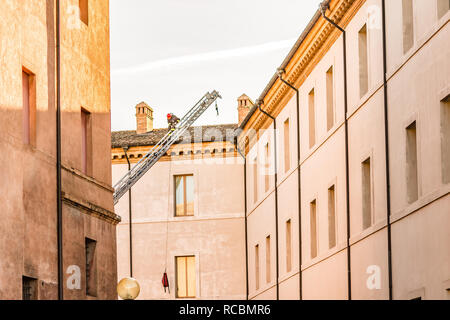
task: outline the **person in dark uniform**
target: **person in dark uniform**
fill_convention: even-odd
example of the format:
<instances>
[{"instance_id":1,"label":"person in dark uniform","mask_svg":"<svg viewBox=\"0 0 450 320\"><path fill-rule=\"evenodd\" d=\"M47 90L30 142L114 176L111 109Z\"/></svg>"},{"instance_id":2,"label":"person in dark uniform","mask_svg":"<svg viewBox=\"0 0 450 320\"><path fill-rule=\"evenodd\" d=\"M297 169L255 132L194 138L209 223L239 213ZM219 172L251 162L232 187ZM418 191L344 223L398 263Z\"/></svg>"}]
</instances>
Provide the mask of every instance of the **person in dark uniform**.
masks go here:
<instances>
[{"instance_id":1,"label":"person in dark uniform","mask_svg":"<svg viewBox=\"0 0 450 320\"><path fill-rule=\"evenodd\" d=\"M168 127L170 131L174 131L176 126L180 121L180 119L172 113L168 113L170 114L167 114Z\"/></svg>"}]
</instances>

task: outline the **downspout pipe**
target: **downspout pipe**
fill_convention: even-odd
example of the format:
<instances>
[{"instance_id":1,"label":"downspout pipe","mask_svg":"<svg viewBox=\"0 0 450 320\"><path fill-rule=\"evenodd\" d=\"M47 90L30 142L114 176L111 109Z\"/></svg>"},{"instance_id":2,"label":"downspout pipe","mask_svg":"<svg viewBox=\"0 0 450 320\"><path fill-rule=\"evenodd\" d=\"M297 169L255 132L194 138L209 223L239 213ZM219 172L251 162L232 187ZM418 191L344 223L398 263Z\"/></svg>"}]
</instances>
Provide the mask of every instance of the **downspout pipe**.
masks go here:
<instances>
[{"instance_id":1,"label":"downspout pipe","mask_svg":"<svg viewBox=\"0 0 450 320\"><path fill-rule=\"evenodd\" d=\"M64 282L63 259L63 239L62 216L62 179L61 150L61 72L61 65L60 30L60 1L56 0L56 72L57 82L56 93L57 99L56 103L57 107L56 114L56 164L57 170L56 174L57 180L57 251L58 255L57 259L58 269L58 300L64 300Z\"/></svg>"},{"instance_id":2,"label":"downspout pipe","mask_svg":"<svg viewBox=\"0 0 450 320\"><path fill-rule=\"evenodd\" d=\"M298 178L298 217L299 239L299 300L303 300L302 287L302 272L301 268L302 264L302 234L301 230L302 226L301 221L301 169L300 165L301 159L301 154L300 145L301 147L300 138L300 107L299 90L294 86L283 78L283 75L286 73L284 69L280 68L278 70L278 76L280 80L289 87L296 92L297 121L297 156Z\"/></svg>"},{"instance_id":3,"label":"downspout pipe","mask_svg":"<svg viewBox=\"0 0 450 320\"><path fill-rule=\"evenodd\" d=\"M279 247L278 224L278 180L277 157L277 130L276 119L271 115L262 109L261 106L264 102L263 100L257 99L256 104L260 112L261 112L268 117L273 120L274 130L274 166L275 198L275 218L276 250L276 300L279 300Z\"/></svg>"},{"instance_id":4,"label":"downspout pipe","mask_svg":"<svg viewBox=\"0 0 450 320\"><path fill-rule=\"evenodd\" d=\"M133 252L132 247L133 249L132 242L132 198L131 187L129 190L129 249L130 253L129 257L130 263L130 277L133 278ZM131 165L127 152L129 148L130 147L126 146L122 148L124 152L128 165L128 171L132 170L131 169Z\"/></svg>"},{"instance_id":5,"label":"downspout pipe","mask_svg":"<svg viewBox=\"0 0 450 320\"><path fill-rule=\"evenodd\" d=\"M328 17L326 16L326 12L329 8L329 4L330 0L324 0L320 5L320 10L322 14L323 18L343 33L343 58L344 80L344 102L345 132L345 155L346 177L346 215L347 237L347 271L348 293L348 300L352 300L351 281L351 267L350 228L350 199L349 176L349 155L348 120L347 116L348 108L348 96L347 67L347 59L346 36L346 31Z\"/></svg>"},{"instance_id":6,"label":"downspout pipe","mask_svg":"<svg viewBox=\"0 0 450 320\"><path fill-rule=\"evenodd\" d=\"M245 264L246 270L246 300L249 300L249 281L248 258L248 232L247 209L247 177L246 179L247 173L247 162L245 154L242 151L239 147L237 139L237 134L234 138L234 144L237 151L243 159L244 161L244 210L245 218L244 216L245 236L245 254L246 266Z\"/></svg>"},{"instance_id":7,"label":"downspout pipe","mask_svg":"<svg viewBox=\"0 0 450 320\"><path fill-rule=\"evenodd\" d=\"M384 114L385 136L385 150L386 184L387 212L387 223L388 245L388 273L389 295L389 300L393 300L392 272L392 250L391 227L391 208L390 185L390 177L389 146L389 138L388 115L388 95L387 88L388 90L387 77L387 52L386 19L386 13L385 0L382 0L382 13L383 35L383 80L384 102Z\"/></svg>"}]
</instances>

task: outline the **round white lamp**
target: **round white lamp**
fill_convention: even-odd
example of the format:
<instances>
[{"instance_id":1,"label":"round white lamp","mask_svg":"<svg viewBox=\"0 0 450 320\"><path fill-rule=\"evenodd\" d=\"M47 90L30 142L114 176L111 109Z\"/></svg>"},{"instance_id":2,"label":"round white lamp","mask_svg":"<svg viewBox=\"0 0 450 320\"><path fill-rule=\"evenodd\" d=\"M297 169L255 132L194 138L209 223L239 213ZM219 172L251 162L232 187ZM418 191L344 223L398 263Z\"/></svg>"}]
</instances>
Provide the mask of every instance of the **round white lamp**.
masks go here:
<instances>
[{"instance_id":1,"label":"round white lamp","mask_svg":"<svg viewBox=\"0 0 450 320\"><path fill-rule=\"evenodd\" d=\"M140 292L140 288L139 284L136 279L132 278L124 278L118 283L117 288L117 292L120 297L124 300L135 300L138 296Z\"/></svg>"}]
</instances>

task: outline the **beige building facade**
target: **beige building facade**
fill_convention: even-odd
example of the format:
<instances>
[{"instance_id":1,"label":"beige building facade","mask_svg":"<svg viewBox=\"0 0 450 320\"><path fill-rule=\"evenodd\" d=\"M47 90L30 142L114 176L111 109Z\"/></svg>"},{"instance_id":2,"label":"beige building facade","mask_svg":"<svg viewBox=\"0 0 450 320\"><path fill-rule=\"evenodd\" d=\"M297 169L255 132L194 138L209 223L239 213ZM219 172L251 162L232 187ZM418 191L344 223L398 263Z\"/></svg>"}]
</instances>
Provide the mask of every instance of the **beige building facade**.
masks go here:
<instances>
[{"instance_id":1,"label":"beige building facade","mask_svg":"<svg viewBox=\"0 0 450 320\"><path fill-rule=\"evenodd\" d=\"M34 0L30 1L0 1L0 146L3 151L0 188L0 299L116 299L117 270L116 255L116 226L120 219L114 212L109 161L110 145L109 15L109 2L104 0L80 0L60 1L60 75L58 79L58 36L57 1ZM61 189L58 183L57 110L59 104L61 113ZM60 205L62 218L60 238L58 237L58 201ZM58 248L58 238L62 243L61 251Z\"/></svg>"},{"instance_id":2,"label":"beige building facade","mask_svg":"<svg viewBox=\"0 0 450 320\"><path fill-rule=\"evenodd\" d=\"M347 65L344 69L344 41L342 32L326 21L319 10L281 66L282 72L275 75L262 94L257 103L264 112L254 107L241 125L240 146L246 150L247 164L248 273L249 299L448 299L450 287L450 235L449 134L450 54L449 1L399 0L380 1L332 0L325 15L345 31Z\"/></svg>"}]
</instances>

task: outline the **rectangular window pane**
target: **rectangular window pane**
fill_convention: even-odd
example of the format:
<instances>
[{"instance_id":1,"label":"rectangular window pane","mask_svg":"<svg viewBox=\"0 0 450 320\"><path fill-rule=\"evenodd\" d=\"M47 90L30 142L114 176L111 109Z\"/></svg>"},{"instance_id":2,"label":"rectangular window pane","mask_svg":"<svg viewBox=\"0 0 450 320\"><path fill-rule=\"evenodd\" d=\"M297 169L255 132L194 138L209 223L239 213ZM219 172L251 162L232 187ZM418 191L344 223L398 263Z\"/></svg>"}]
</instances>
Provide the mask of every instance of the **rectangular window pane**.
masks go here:
<instances>
[{"instance_id":1,"label":"rectangular window pane","mask_svg":"<svg viewBox=\"0 0 450 320\"><path fill-rule=\"evenodd\" d=\"M285 172L287 172L290 168L290 126L289 119L287 119L284 123L284 162Z\"/></svg>"},{"instance_id":2,"label":"rectangular window pane","mask_svg":"<svg viewBox=\"0 0 450 320\"><path fill-rule=\"evenodd\" d=\"M187 176L185 177L186 181L186 214L189 215L193 215L194 213L194 177L192 176Z\"/></svg>"},{"instance_id":3,"label":"rectangular window pane","mask_svg":"<svg viewBox=\"0 0 450 320\"><path fill-rule=\"evenodd\" d=\"M175 216L194 216L194 179L193 175L185 175L181 176L174 176L175 192Z\"/></svg>"},{"instance_id":4,"label":"rectangular window pane","mask_svg":"<svg viewBox=\"0 0 450 320\"><path fill-rule=\"evenodd\" d=\"M181 176L176 176L175 179L176 208L176 214L177 216L181 216L185 215L184 212L184 198L183 181L183 177Z\"/></svg>"},{"instance_id":5,"label":"rectangular window pane","mask_svg":"<svg viewBox=\"0 0 450 320\"><path fill-rule=\"evenodd\" d=\"M413 11L414 13L413 4L413 0L402 0L402 8L403 30L403 50L405 54L413 47L414 41L414 21Z\"/></svg>"},{"instance_id":6,"label":"rectangular window pane","mask_svg":"<svg viewBox=\"0 0 450 320\"><path fill-rule=\"evenodd\" d=\"M334 125L334 85L333 70L333 66L331 66L329 70L328 70L326 74L327 106L327 130L330 130Z\"/></svg>"},{"instance_id":7,"label":"rectangular window pane","mask_svg":"<svg viewBox=\"0 0 450 320\"><path fill-rule=\"evenodd\" d=\"M335 186L332 186L332 187L328 189L328 227L329 243L329 247L330 249L335 247L336 245L336 207L335 190Z\"/></svg>"},{"instance_id":8,"label":"rectangular window pane","mask_svg":"<svg viewBox=\"0 0 450 320\"><path fill-rule=\"evenodd\" d=\"M315 200L310 203L310 222L311 252L311 258L315 258L317 255L317 214L316 210L317 210L316 200Z\"/></svg>"},{"instance_id":9,"label":"rectangular window pane","mask_svg":"<svg viewBox=\"0 0 450 320\"><path fill-rule=\"evenodd\" d=\"M23 100L23 143L26 144L30 144L30 108L29 83L30 83L28 74L24 72L22 72L22 78Z\"/></svg>"},{"instance_id":10,"label":"rectangular window pane","mask_svg":"<svg viewBox=\"0 0 450 320\"><path fill-rule=\"evenodd\" d=\"M290 272L292 269L292 233L291 220L288 220L286 223L286 272Z\"/></svg>"},{"instance_id":11,"label":"rectangular window pane","mask_svg":"<svg viewBox=\"0 0 450 320\"><path fill-rule=\"evenodd\" d=\"M442 180L444 184L450 183L450 102L448 97L448 99L441 102L441 152L442 174Z\"/></svg>"},{"instance_id":12,"label":"rectangular window pane","mask_svg":"<svg viewBox=\"0 0 450 320\"><path fill-rule=\"evenodd\" d=\"M259 272L260 268L259 263L259 245L256 245L255 248L255 289L258 290L260 285L259 282L260 277Z\"/></svg>"},{"instance_id":13,"label":"rectangular window pane","mask_svg":"<svg viewBox=\"0 0 450 320\"><path fill-rule=\"evenodd\" d=\"M187 259L187 295L190 299L196 297L196 275L195 256L185 258Z\"/></svg>"},{"instance_id":14,"label":"rectangular window pane","mask_svg":"<svg viewBox=\"0 0 450 320\"><path fill-rule=\"evenodd\" d=\"M416 125L415 121L406 128L406 155L407 179L406 183L407 187L407 197L408 203L414 203L418 198L418 175L417 152L417 144Z\"/></svg>"},{"instance_id":15,"label":"rectangular window pane","mask_svg":"<svg viewBox=\"0 0 450 320\"><path fill-rule=\"evenodd\" d=\"M363 229L369 228L372 224L372 198L371 193L372 193L371 170L371 159L369 158L362 163L362 207Z\"/></svg>"},{"instance_id":16,"label":"rectangular window pane","mask_svg":"<svg viewBox=\"0 0 450 320\"><path fill-rule=\"evenodd\" d=\"M359 77L360 93L360 97L363 97L368 91L368 44L367 29L367 25L364 25L358 34L359 44Z\"/></svg>"},{"instance_id":17,"label":"rectangular window pane","mask_svg":"<svg viewBox=\"0 0 450 320\"><path fill-rule=\"evenodd\" d=\"M265 169L266 167L265 174L265 191L266 193L269 189L270 185L270 177L269 173L270 163L270 155L269 144L267 143L265 147Z\"/></svg>"},{"instance_id":18,"label":"rectangular window pane","mask_svg":"<svg viewBox=\"0 0 450 320\"><path fill-rule=\"evenodd\" d=\"M271 240L269 235L267 238L266 236L266 282L269 283L271 282Z\"/></svg>"},{"instance_id":19,"label":"rectangular window pane","mask_svg":"<svg viewBox=\"0 0 450 320\"><path fill-rule=\"evenodd\" d=\"M186 257L177 257L176 259L177 275L177 297L180 298L186 298L187 296L187 264Z\"/></svg>"},{"instance_id":20,"label":"rectangular window pane","mask_svg":"<svg viewBox=\"0 0 450 320\"><path fill-rule=\"evenodd\" d=\"M315 117L315 97L314 88L309 94L309 144L311 149L315 144L316 142Z\"/></svg>"}]
</instances>

